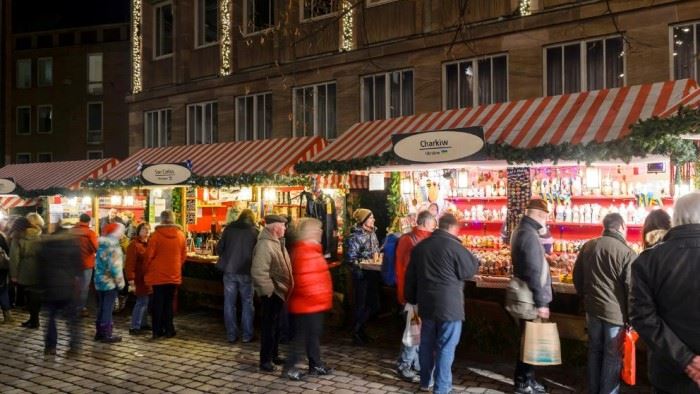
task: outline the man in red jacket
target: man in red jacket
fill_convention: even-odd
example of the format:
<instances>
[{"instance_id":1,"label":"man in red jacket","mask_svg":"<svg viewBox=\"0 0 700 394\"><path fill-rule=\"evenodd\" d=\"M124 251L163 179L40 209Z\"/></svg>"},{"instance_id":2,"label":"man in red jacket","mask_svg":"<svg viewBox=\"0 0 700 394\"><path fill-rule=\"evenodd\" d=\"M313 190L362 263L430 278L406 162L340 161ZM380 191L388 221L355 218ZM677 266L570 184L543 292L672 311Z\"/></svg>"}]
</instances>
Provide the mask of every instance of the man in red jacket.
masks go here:
<instances>
[{"instance_id":1,"label":"man in red jacket","mask_svg":"<svg viewBox=\"0 0 700 394\"><path fill-rule=\"evenodd\" d=\"M431 235L431 234L437 226L436 218L430 211L421 211L417 217L417 226L410 232L401 236L397 244L395 265L397 294L398 303L405 306L406 302L404 295L404 290L405 276L412 250L419 242ZM419 378L415 371L420 371L420 365L418 355L418 346L406 346L402 344L401 351L397 364L397 373L399 377L406 381L415 383L419 382Z\"/></svg>"},{"instance_id":2,"label":"man in red jacket","mask_svg":"<svg viewBox=\"0 0 700 394\"><path fill-rule=\"evenodd\" d=\"M91 220L90 216L84 213L80 215L79 221L76 226L72 229L72 233L77 237L80 249L80 253L82 265L81 275L79 277L80 285L79 289L80 291L77 309L81 316L86 317L88 312L86 307L90 284L92 278L98 244L97 234L89 227Z\"/></svg>"}]
</instances>

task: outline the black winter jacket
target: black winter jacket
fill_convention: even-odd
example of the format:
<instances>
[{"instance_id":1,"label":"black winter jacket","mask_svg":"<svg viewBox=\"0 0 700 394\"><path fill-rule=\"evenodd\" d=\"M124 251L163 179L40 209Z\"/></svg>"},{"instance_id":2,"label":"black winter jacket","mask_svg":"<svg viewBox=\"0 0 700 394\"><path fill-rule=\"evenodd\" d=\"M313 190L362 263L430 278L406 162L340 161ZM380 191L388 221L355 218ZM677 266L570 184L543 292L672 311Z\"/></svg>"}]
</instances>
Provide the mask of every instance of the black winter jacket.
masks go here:
<instances>
[{"instance_id":1,"label":"black winter jacket","mask_svg":"<svg viewBox=\"0 0 700 394\"><path fill-rule=\"evenodd\" d=\"M44 300L49 302L70 301L74 300L77 295L77 283L76 279L83 271L79 244L76 238L64 229L43 239L40 245L37 255L38 277L43 293Z\"/></svg>"},{"instance_id":2,"label":"black winter jacket","mask_svg":"<svg viewBox=\"0 0 700 394\"><path fill-rule=\"evenodd\" d=\"M217 245L217 253L219 257L216 267L225 273L240 275L250 275L253 252L260 232L255 228L254 224L243 220L236 220L228 225L223 232L220 240Z\"/></svg>"},{"instance_id":3,"label":"black winter jacket","mask_svg":"<svg viewBox=\"0 0 700 394\"><path fill-rule=\"evenodd\" d=\"M452 321L461 321L465 319L464 302L464 281L473 277L477 271L480 264L478 259L462 245L458 238L443 230L436 230L427 238L416 245L412 251L406 274L404 289L407 302L418 305L419 315L423 318L439 322Z\"/></svg>"},{"instance_id":4,"label":"black winter jacket","mask_svg":"<svg viewBox=\"0 0 700 394\"><path fill-rule=\"evenodd\" d=\"M630 301L630 321L650 350L649 376L652 384L655 388L664 392L681 394L690 393L700 393L700 388L683 372L695 355L700 355L700 224L690 224L673 227L666 235L663 242L643 252L632 265L632 279Z\"/></svg>"},{"instance_id":5,"label":"black winter jacket","mask_svg":"<svg viewBox=\"0 0 700 394\"><path fill-rule=\"evenodd\" d=\"M549 270L549 266L546 261L538 230L543 227L535 220L527 216L523 216L520 223L514 231L511 240L511 257L514 276L526 282L533 295L534 300L536 307L547 307L552 300L551 276ZM547 272L542 272L543 267ZM545 280L542 280L543 275Z\"/></svg>"}]
</instances>

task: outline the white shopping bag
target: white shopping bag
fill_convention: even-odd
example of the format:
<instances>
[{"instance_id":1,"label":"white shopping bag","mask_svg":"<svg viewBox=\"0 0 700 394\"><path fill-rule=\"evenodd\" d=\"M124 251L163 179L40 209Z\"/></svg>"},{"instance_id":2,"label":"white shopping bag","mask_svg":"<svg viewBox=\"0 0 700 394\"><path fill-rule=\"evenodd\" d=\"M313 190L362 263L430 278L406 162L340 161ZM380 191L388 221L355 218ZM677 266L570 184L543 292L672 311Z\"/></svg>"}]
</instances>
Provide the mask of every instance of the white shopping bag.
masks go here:
<instances>
[{"instance_id":1,"label":"white shopping bag","mask_svg":"<svg viewBox=\"0 0 700 394\"><path fill-rule=\"evenodd\" d=\"M522 361L527 364L544 366L547 365L559 365L562 363L561 358L560 341L556 323L540 322L530 322L526 322L525 331L522 341Z\"/></svg>"},{"instance_id":2,"label":"white shopping bag","mask_svg":"<svg viewBox=\"0 0 700 394\"><path fill-rule=\"evenodd\" d=\"M419 346L420 342L421 322L416 305L412 305L407 303L405 307L406 315L406 324L402 340L403 344L408 347Z\"/></svg>"}]
</instances>

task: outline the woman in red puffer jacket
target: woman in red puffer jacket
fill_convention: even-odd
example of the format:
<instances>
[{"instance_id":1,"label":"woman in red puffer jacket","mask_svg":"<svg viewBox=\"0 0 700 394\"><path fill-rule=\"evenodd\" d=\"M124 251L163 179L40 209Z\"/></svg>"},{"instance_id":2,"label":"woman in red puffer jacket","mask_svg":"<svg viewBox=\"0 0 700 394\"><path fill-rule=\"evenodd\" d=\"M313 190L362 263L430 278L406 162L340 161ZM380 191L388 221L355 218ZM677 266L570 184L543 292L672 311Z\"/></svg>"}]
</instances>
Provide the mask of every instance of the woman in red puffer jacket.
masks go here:
<instances>
[{"instance_id":1,"label":"woman in red puffer jacket","mask_svg":"<svg viewBox=\"0 0 700 394\"><path fill-rule=\"evenodd\" d=\"M332 308L332 297L333 293L331 277L327 263L323 255L321 241L322 231L322 224L319 220L311 218L302 218L293 226L292 231L293 239L291 257L294 286L288 301L289 312L293 314L296 328L296 334L290 348L290 353L285 364L285 369L283 375L292 380L300 380L304 374L295 367L301 349L307 349L307 355L309 363L309 375L327 375L333 371L322 363L320 352L320 338L322 334L324 313Z\"/></svg>"}]
</instances>

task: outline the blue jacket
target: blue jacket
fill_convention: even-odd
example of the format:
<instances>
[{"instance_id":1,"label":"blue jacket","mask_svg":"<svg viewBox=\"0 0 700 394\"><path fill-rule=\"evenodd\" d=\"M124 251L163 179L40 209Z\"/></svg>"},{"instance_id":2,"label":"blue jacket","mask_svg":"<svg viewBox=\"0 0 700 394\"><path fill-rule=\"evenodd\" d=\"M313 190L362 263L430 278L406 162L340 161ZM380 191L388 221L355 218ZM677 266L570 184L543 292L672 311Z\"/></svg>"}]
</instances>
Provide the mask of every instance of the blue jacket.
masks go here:
<instances>
[{"instance_id":1,"label":"blue jacket","mask_svg":"<svg viewBox=\"0 0 700 394\"><path fill-rule=\"evenodd\" d=\"M379 252L379 243L375 232L373 231L369 232L358 226L352 228L350 236L345 240L345 263L358 268L361 260L368 260L373 258L374 254Z\"/></svg>"}]
</instances>

